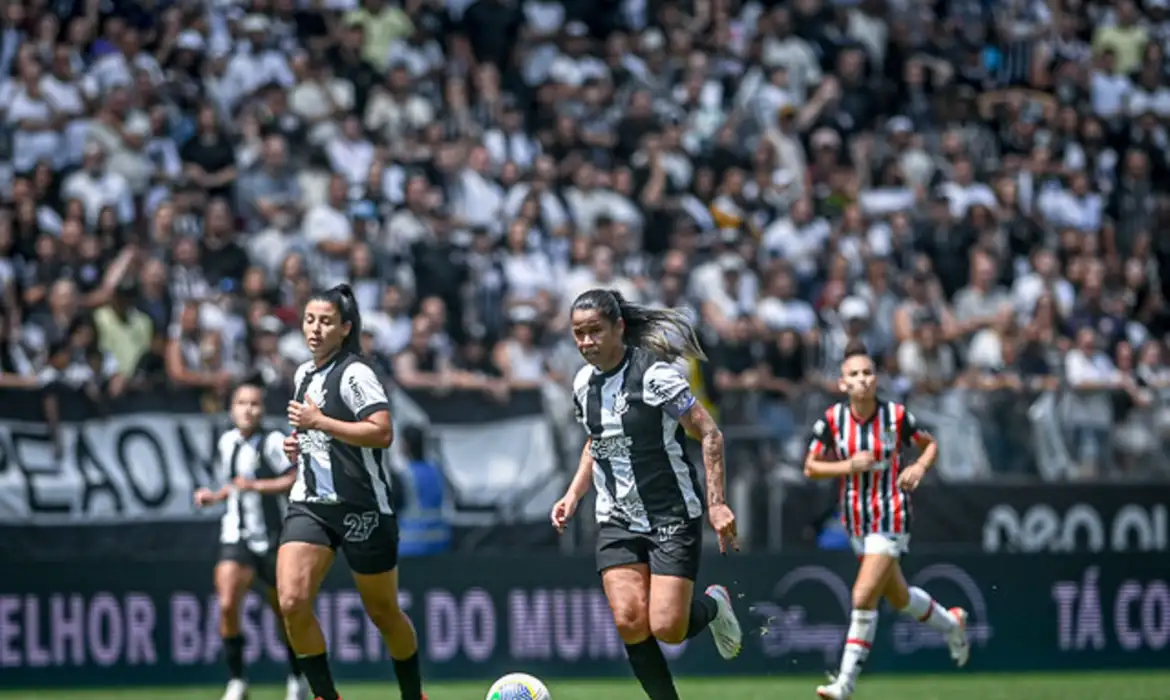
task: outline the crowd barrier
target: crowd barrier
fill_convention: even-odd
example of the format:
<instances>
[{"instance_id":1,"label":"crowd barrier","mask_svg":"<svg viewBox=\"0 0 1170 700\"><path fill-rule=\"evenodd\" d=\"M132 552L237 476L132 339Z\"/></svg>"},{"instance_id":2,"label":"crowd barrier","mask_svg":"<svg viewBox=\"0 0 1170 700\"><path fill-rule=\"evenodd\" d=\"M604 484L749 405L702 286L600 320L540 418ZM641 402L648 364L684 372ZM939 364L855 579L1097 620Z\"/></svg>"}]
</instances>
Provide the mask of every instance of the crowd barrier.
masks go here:
<instances>
[{"instance_id":1,"label":"crowd barrier","mask_svg":"<svg viewBox=\"0 0 1170 700\"><path fill-rule=\"evenodd\" d=\"M165 563L123 563L89 566L41 563L9 568L0 582L0 676L7 687L94 686L207 683L222 678L215 598L211 591L212 559ZM946 606L962 606L971 611L972 671L1165 668L1170 637L1170 571L1161 557L1137 554L944 556L910 555L906 575ZM541 557L463 557L405 560L402 569L402 603L418 627L425 676L447 680L487 678L521 669L547 678L629 675L591 557ZM708 560L699 584L716 581L729 585L746 632L743 654L731 663L721 660L705 635L666 651L680 673L702 675L808 674L834 667L845 632L855 562L848 554L820 554L804 556L741 555ZM393 673L381 640L365 616L344 566L337 566L316 605L329 642L336 675L343 679L389 679ZM941 638L924 626L886 610L883 614L867 672L943 671L951 665ZM276 680L285 671L277 621L255 593L244 607L245 656L256 680Z\"/></svg>"}]
</instances>

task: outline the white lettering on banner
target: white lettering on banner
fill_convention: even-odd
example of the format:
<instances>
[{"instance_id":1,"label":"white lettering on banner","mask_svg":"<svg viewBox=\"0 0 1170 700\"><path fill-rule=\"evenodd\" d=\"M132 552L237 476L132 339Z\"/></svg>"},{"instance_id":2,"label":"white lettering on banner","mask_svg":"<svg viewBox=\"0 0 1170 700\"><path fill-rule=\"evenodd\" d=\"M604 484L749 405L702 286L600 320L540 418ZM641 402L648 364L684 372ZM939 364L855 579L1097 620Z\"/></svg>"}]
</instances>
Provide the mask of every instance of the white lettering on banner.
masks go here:
<instances>
[{"instance_id":1,"label":"white lettering on banner","mask_svg":"<svg viewBox=\"0 0 1170 700\"><path fill-rule=\"evenodd\" d=\"M101 666L110 666L120 663L130 665L154 665L158 660L153 635L156 624L156 613L152 599L142 593L127 593L120 597L107 593L98 593L87 600L79 594L54 594L43 598L32 595L0 595L0 667L58 667L79 666L91 663Z\"/></svg>"},{"instance_id":2,"label":"white lettering on banner","mask_svg":"<svg viewBox=\"0 0 1170 700\"><path fill-rule=\"evenodd\" d=\"M989 623L990 615L985 597L976 582L961 568L948 564L938 564L926 567L913 576L910 583L929 591L939 599L947 601L947 605L964 607L970 615L967 627L968 639L973 646L985 647L994 633ZM895 648L898 652L908 654L924 648L946 649L947 643L942 634L914 620L900 616L893 624L893 639Z\"/></svg>"},{"instance_id":3,"label":"white lettering on banner","mask_svg":"<svg viewBox=\"0 0 1170 700\"><path fill-rule=\"evenodd\" d=\"M765 656L782 657L799 653L820 652L829 664L835 661L845 636L852 606L849 586L835 573L826 567L816 566L802 566L788 573L773 587L772 600L758 602L751 606L751 612L763 618L760 640ZM841 614L837 621L813 623L807 620L807 609L798 603L784 604L792 594L792 590L801 585L807 595L808 584L824 588L840 608Z\"/></svg>"},{"instance_id":4,"label":"white lettering on banner","mask_svg":"<svg viewBox=\"0 0 1170 700\"><path fill-rule=\"evenodd\" d=\"M427 591L425 600L427 627L428 659L443 662L452 660L461 650L469 660L479 662L490 657L496 646L496 621L495 610L490 595L482 589L474 588L464 593L461 599L448 591L439 589Z\"/></svg>"},{"instance_id":5,"label":"white lettering on banner","mask_svg":"<svg viewBox=\"0 0 1170 700\"><path fill-rule=\"evenodd\" d=\"M1079 503L1069 508L1063 515L1044 503L1031 506L1021 515L1011 505L997 505L989 511L983 533L983 547L986 552L994 553L1006 550L1028 553L1041 552L1103 551L1122 552L1139 551L1143 552L1166 551L1170 545L1170 521L1166 505L1158 505L1148 508L1133 503L1121 507L1108 524L1096 508L1089 504ZM1084 546L1080 544L1080 537L1084 537Z\"/></svg>"},{"instance_id":6,"label":"white lettering on banner","mask_svg":"<svg viewBox=\"0 0 1170 700\"><path fill-rule=\"evenodd\" d=\"M583 589L513 589L508 596L508 606L510 654L514 660L551 660L577 661L581 659L622 659L625 649L619 638L609 605L602 591L598 588ZM664 645L664 651L669 655L677 656L685 645Z\"/></svg>"},{"instance_id":7,"label":"white lettering on banner","mask_svg":"<svg viewBox=\"0 0 1170 700\"><path fill-rule=\"evenodd\" d=\"M1111 629L1120 647L1128 651L1163 651L1170 643L1170 587L1164 579L1147 582L1126 579L1117 589L1112 606L1103 608L1098 581L1100 570L1096 567L1090 567L1083 573L1080 581L1059 581L1052 585L1052 596L1057 606L1057 636L1059 648L1063 650L1080 651L1104 649L1107 645L1106 630ZM1105 610L1112 610L1113 618L1111 627L1105 618Z\"/></svg>"},{"instance_id":8,"label":"white lettering on banner","mask_svg":"<svg viewBox=\"0 0 1170 700\"><path fill-rule=\"evenodd\" d=\"M60 455L45 425L8 422L0 424L0 522L40 525L75 523L125 522L127 518L145 520L193 519L219 517L215 511L197 511L189 498L195 487L214 485L214 452L217 435L226 424L224 416L148 414L128 414L105 419L60 425Z\"/></svg>"}]
</instances>

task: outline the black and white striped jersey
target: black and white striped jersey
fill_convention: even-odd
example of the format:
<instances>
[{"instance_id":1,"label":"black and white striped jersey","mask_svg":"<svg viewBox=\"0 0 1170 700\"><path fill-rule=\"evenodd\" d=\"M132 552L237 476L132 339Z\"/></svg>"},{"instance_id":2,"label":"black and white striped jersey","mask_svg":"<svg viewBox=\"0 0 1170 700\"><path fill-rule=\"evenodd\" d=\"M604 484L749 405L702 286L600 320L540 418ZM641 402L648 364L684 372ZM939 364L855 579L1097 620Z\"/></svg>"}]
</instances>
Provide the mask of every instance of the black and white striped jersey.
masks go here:
<instances>
[{"instance_id":1,"label":"black and white striped jersey","mask_svg":"<svg viewBox=\"0 0 1170 700\"><path fill-rule=\"evenodd\" d=\"M658 360L652 352L630 348L619 367L604 373L588 365L575 376L573 391L577 420L584 425L591 438L597 521L617 524L639 533L648 533L659 527L700 517L704 510L698 471L686 455L684 444L686 437L678 419L694 405L696 400L682 371L676 366Z\"/></svg>"},{"instance_id":2,"label":"black and white striped jersey","mask_svg":"<svg viewBox=\"0 0 1170 700\"><path fill-rule=\"evenodd\" d=\"M297 479L290 496L291 502L346 504L387 514L393 513L388 450L360 447L342 442L319 430L297 431L300 461ZM297 368L294 379L296 401L312 400L327 417L346 422L361 421L374 413L390 408L385 389L373 369L357 355L345 352L318 369L311 360Z\"/></svg>"},{"instance_id":3,"label":"black and white striped jersey","mask_svg":"<svg viewBox=\"0 0 1170 700\"><path fill-rule=\"evenodd\" d=\"M278 541L287 500L284 495L265 495L254 492L240 492L234 488L229 491L225 512L221 519L220 542L226 544L243 544L258 555L274 549ZM259 431L246 438L238 429L233 428L220 437L217 447L218 472L222 483L230 484L237 476L252 480L277 478L294 467L283 453L282 444L285 436L279 431Z\"/></svg>"}]
</instances>

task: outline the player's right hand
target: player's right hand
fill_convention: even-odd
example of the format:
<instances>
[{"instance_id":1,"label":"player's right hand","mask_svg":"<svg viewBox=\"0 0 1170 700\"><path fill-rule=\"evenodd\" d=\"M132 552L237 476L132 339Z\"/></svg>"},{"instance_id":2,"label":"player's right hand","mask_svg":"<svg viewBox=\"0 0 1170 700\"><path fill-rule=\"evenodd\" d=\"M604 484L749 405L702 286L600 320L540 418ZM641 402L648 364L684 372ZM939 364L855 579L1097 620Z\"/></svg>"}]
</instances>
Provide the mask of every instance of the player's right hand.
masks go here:
<instances>
[{"instance_id":1,"label":"player's right hand","mask_svg":"<svg viewBox=\"0 0 1170 700\"><path fill-rule=\"evenodd\" d=\"M875 464L876 460L872 451L867 450L856 453L850 459L850 469L852 473L859 473L869 470Z\"/></svg>"},{"instance_id":2,"label":"player's right hand","mask_svg":"<svg viewBox=\"0 0 1170 700\"><path fill-rule=\"evenodd\" d=\"M284 453L290 462L296 463L299 457L299 447L296 435L295 434L285 437L282 445Z\"/></svg>"},{"instance_id":3,"label":"player's right hand","mask_svg":"<svg viewBox=\"0 0 1170 700\"><path fill-rule=\"evenodd\" d=\"M211 505L215 502L213 492L206 488L199 488L194 493L194 502L197 507L205 507Z\"/></svg>"},{"instance_id":4,"label":"player's right hand","mask_svg":"<svg viewBox=\"0 0 1170 700\"><path fill-rule=\"evenodd\" d=\"M578 501L570 496L565 496L554 505L551 512L551 519L552 525L556 528L559 533L563 533L565 527L568 521L574 515Z\"/></svg>"}]
</instances>

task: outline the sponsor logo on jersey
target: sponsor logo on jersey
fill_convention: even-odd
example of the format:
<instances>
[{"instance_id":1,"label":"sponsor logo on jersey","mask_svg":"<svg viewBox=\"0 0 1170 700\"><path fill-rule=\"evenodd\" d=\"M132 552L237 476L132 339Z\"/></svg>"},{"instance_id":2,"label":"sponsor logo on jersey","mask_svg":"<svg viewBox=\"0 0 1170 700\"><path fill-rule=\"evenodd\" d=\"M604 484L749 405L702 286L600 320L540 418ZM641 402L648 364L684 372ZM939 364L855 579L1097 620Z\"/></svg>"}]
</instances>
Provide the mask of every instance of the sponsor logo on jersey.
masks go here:
<instances>
[{"instance_id":1,"label":"sponsor logo on jersey","mask_svg":"<svg viewBox=\"0 0 1170 700\"><path fill-rule=\"evenodd\" d=\"M592 456L596 459L603 460L617 459L622 460L628 460L630 456L630 448L634 442L629 436L615 436L613 437L594 437L590 447Z\"/></svg>"}]
</instances>

